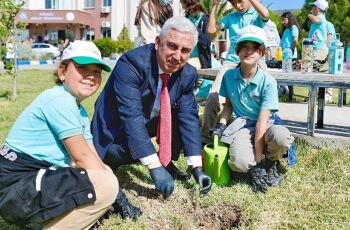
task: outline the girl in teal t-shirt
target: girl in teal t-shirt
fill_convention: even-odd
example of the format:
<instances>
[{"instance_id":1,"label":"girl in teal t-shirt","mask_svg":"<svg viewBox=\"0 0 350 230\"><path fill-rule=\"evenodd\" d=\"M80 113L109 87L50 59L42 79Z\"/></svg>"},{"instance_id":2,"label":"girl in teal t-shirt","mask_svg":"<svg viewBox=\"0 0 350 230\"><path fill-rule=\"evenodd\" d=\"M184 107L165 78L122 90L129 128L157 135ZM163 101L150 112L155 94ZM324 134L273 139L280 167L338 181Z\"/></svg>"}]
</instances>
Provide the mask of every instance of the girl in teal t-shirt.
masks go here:
<instances>
[{"instance_id":1,"label":"girl in teal t-shirt","mask_svg":"<svg viewBox=\"0 0 350 230\"><path fill-rule=\"evenodd\" d=\"M64 49L60 63L55 74L55 80L56 86L41 93L21 114L13 125L5 141L5 145L0 148L0 179L0 194L11 194L4 196L0 196L0 215L7 221L21 226L32 225L39 225L45 229L89 229L111 206L116 200L119 188L118 181L113 172L99 157L93 144L87 113L81 104L82 101L95 93L101 84L102 70L110 72L111 68L102 61L101 53L94 43L86 41L76 41L70 43L68 47Z\"/></svg>"},{"instance_id":2,"label":"girl in teal t-shirt","mask_svg":"<svg viewBox=\"0 0 350 230\"><path fill-rule=\"evenodd\" d=\"M286 12L281 15L281 19L283 27L283 33L281 41L281 48L282 46L283 53L287 53L285 49L289 49L293 52L296 52L296 47L298 43L298 40L300 28L299 24L295 16L290 12ZM296 53L294 53L294 56L296 56Z\"/></svg>"}]
</instances>

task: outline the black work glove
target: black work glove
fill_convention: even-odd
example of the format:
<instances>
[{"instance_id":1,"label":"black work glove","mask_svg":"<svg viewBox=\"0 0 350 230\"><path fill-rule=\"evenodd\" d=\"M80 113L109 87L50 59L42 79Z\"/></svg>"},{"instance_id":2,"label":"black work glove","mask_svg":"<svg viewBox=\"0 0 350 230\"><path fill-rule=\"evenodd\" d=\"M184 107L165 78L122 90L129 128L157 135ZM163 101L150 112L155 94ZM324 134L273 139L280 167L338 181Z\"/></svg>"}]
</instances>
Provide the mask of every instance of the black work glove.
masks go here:
<instances>
[{"instance_id":1,"label":"black work glove","mask_svg":"<svg viewBox=\"0 0 350 230\"><path fill-rule=\"evenodd\" d=\"M112 205L115 211L115 213L119 213L123 219L131 218L131 219L135 220L139 217L140 217L142 213L141 209L132 205L128 200L128 199L125 194L121 191L118 192L117 198L114 204Z\"/></svg>"},{"instance_id":2,"label":"black work glove","mask_svg":"<svg viewBox=\"0 0 350 230\"><path fill-rule=\"evenodd\" d=\"M220 138L223 132L226 128L226 125L222 123L217 123L216 126L210 129L210 133L211 139L214 139L214 136L217 135L218 135L219 139Z\"/></svg>"},{"instance_id":3,"label":"black work glove","mask_svg":"<svg viewBox=\"0 0 350 230\"><path fill-rule=\"evenodd\" d=\"M196 181L200 186L200 195L205 195L211 190L212 182L211 178L203 171L202 167L196 167L192 169L192 173Z\"/></svg>"},{"instance_id":4,"label":"black work glove","mask_svg":"<svg viewBox=\"0 0 350 230\"><path fill-rule=\"evenodd\" d=\"M253 190L255 192L259 191L265 193L267 192L268 188L269 185L271 184L268 178L268 175L265 168L264 167L260 161L257 165L250 168L248 172L250 180L252 184Z\"/></svg>"},{"instance_id":5,"label":"black work glove","mask_svg":"<svg viewBox=\"0 0 350 230\"><path fill-rule=\"evenodd\" d=\"M172 193L174 189L174 181L172 177L166 169L162 166L155 168L149 170L150 172L151 177L155 185L157 191L162 193L164 199L168 198Z\"/></svg>"}]
</instances>

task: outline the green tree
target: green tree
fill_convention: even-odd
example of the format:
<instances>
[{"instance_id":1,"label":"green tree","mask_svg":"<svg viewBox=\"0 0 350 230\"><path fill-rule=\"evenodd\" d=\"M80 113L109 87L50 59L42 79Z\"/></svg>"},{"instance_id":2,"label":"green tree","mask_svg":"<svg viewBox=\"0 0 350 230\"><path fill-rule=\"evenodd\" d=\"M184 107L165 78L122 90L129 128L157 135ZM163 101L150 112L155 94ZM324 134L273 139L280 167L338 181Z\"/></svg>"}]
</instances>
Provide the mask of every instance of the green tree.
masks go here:
<instances>
[{"instance_id":1,"label":"green tree","mask_svg":"<svg viewBox=\"0 0 350 230\"><path fill-rule=\"evenodd\" d=\"M108 57L112 55L116 50L116 46L117 47L115 40L114 42L110 37L104 37L106 38L98 39L97 39L93 41L97 47L98 47L101 52L101 55L104 57Z\"/></svg>"},{"instance_id":2,"label":"green tree","mask_svg":"<svg viewBox=\"0 0 350 230\"><path fill-rule=\"evenodd\" d=\"M223 17L229 13L235 10L233 9L235 8L231 7L228 10L227 7L227 1L225 0L219 7L215 18L217 23L218 22L219 22L222 17ZM213 3L213 0L201 0L202 5L208 13L208 15L210 15ZM218 35L221 32L217 32L211 35L213 41L214 40L215 40Z\"/></svg>"},{"instance_id":3,"label":"green tree","mask_svg":"<svg viewBox=\"0 0 350 230\"><path fill-rule=\"evenodd\" d=\"M133 48L134 48L134 43L131 41L129 36L127 27L124 26L121 32L118 37L118 38L116 42L116 52L119 53L123 53Z\"/></svg>"},{"instance_id":4,"label":"green tree","mask_svg":"<svg viewBox=\"0 0 350 230\"><path fill-rule=\"evenodd\" d=\"M16 17L24 3L23 0L18 3L14 1L10 0L0 0L0 40L1 44L0 53L0 60L4 60L4 56L6 55L7 49L6 44L11 42L14 48L14 53L16 54L16 49L17 45L15 39L14 41L15 34L18 30L24 28L25 24L21 23L16 24L15 21ZM17 100L17 66L13 64L16 62L17 55L14 55L16 57L5 64L8 70L7 73L13 75L13 101Z\"/></svg>"}]
</instances>

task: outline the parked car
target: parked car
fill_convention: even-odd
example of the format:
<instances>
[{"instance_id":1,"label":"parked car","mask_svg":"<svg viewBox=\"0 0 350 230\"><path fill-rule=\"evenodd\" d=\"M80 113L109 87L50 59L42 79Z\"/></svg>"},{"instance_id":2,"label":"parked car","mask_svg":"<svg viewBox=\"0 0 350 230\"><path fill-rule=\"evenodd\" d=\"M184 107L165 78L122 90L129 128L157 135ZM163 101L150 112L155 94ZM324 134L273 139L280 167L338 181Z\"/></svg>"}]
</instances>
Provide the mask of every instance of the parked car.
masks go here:
<instances>
[{"instance_id":1,"label":"parked car","mask_svg":"<svg viewBox=\"0 0 350 230\"><path fill-rule=\"evenodd\" d=\"M34 54L34 57L39 59L45 56L50 59L52 59L60 56L60 53L59 48L54 46L50 44L44 43L35 43L31 45L33 56Z\"/></svg>"}]
</instances>

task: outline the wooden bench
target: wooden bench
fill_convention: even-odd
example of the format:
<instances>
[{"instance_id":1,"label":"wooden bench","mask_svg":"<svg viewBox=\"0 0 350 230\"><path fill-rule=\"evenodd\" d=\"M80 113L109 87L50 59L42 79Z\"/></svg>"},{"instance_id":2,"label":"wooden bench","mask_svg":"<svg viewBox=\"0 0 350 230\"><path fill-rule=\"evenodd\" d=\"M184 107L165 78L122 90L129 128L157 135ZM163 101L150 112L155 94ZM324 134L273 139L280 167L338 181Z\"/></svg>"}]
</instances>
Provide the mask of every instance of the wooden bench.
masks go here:
<instances>
[{"instance_id":1,"label":"wooden bench","mask_svg":"<svg viewBox=\"0 0 350 230\"><path fill-rule=\"evenodd\" d=\"M343 90L349 88L350 88L350 74L349 72L341 74L315 73L302 73L300 72L284 73L277 71L268 71L276 80L279 85L298 86L302 86L309 88L308 115L307 116L307 134L314 137L315 129L315 121L316 99L318 100L318 104L317 111L317 128L323 128L324 113L325 103L325 88L337 88L341 89L339 95L338 105L341 106L342 104ZM216 75L220 71L217 69L198 69L198 75L202 78L206 79L215 80ZM318 92L318 99L317 98L317 89L319 89Z\"/></svg>"}]
</instances>

